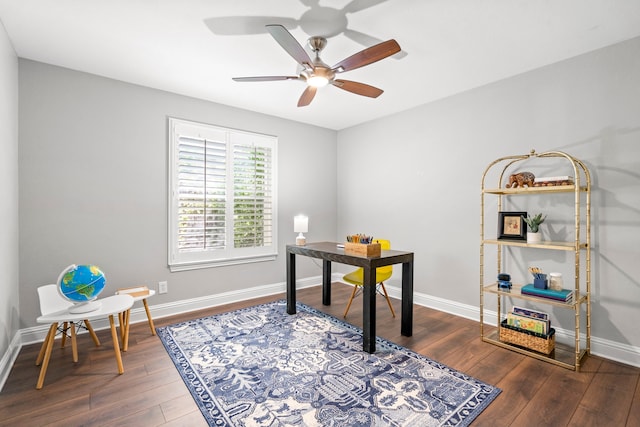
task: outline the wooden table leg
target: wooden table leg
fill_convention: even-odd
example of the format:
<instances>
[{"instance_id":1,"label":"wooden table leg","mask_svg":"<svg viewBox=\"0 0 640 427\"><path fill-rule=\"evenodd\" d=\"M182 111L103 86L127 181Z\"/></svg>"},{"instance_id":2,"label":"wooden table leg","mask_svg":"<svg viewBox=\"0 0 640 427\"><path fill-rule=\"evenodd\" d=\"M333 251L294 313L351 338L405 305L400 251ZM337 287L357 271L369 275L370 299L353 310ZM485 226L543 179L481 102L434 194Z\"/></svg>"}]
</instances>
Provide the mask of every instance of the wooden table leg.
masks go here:
<instances>
[{"instance_id":1,"label":"wooden table leg","mask_svg":"<svg viewBox=\"0 0 640 427\"><path fill-rule=\"evenodd\" d=\"M78 353L76 335L76 326L74 322L70 322L71 328L71 334L72 350L74 364L78 362Z\"/></svg>"},{"instance_id":2,"label":"wooden table leg","mask_svg":"<svg viewBox=\"0 0 640 427\"><path fill-rule=\"evenodd\" d=\"M126 352L128 349L129 330L130 320L130 309L125 312L124 312L122 316L124 324L123 322L120 326L120 328L122 336L122 351Z\"/></svg>"},{"instance_id":3,"label":"wooden table leg","mask_svg":"<svg viewBox=\"0 0 640 427\"><path fill-rule=\"evenodd\" d=\"M53 323L50 327L49 332L44 342L37 360L36 365L42 364L39 376L36 387L38 390L42 388L46 374L56 333L57 331L58 323ZM44 348L44 352L42 351Z\"/></svg>"},{"instance_id":4,"label":"wooden table leg","mask_svg":"<svg viewBox=\"0 0 640 427\"><path fill-rule=\"evenodd\" d=\"M89 320L84 320L84 323L91 336L94 343L98 348L101 344L90 323Z\"/></svg>"},{"instance_id":5,"label":"wooden table leg","mask_svg":"<svg viewBox=\"0 0 640 427\"><path fill-rule=\"evenodd\" d=\"M115 354L118 367L118 374L124 374L124 369L120 352L119 340L117 331L116 330L114 318L113 314L109 315L109 319L114 349Z\"/></svg>"},{"instance_id":6,"label":"wooden table leg","mask_svg":"<svg viewBox=\"0 0 640 427\"><path fill-rule=\"evenodd\" d=\"M64 348L66 344L67 333L68 327L68 322L64 322L62 328L61 347L62 348ZM74 323L72 322L71 322L72 324Z\"/></svg>"},{"instance_id":7,"label":"wooden table leg","mask_svg":"<svg viewBox=\"0 0 640 427\"><path fill-rule=\"evenodd\" d=\"M156 335L155 327L150 312L146 299L143 299L143 304L147 315L149 326L151 330L152 335Z\"/></svg>"}]
</instances>

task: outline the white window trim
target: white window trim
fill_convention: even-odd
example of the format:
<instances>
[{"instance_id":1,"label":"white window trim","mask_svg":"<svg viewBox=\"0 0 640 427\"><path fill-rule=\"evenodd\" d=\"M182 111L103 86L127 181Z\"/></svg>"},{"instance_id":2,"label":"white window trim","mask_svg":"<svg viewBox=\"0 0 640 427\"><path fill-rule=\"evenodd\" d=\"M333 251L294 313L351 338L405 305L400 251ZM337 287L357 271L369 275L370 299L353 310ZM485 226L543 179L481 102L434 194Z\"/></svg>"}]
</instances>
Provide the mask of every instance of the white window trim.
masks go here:
<instances>
[{"instance_id":1,"label":"white window trim","mask_svg":"<svg viewBox=\"0 0 640 427\"><path fill-rule=\"evenodd\" d=\"M259 262L272 261L276 259L278 246L277 215L277 137L178 119L169 117L168 122L168 264L172 272ZM204 251L189 255L178 254L177 244L178 228L177 197L178 178L177 157L178 144L180 135L198 136L215 140L222 138L230 145L237 142L256 141L256 145L269 146L273 155L272 162L271 190L272 198L272 241L270 246L255 248L228 249L221 251ZM231 242L229 246L233 247L233 226L227 229L227 237ZM232 188L233 184L227 175L227 188ZM233 170L231 161L228 166Z\"/></svg>"}]
</instances>

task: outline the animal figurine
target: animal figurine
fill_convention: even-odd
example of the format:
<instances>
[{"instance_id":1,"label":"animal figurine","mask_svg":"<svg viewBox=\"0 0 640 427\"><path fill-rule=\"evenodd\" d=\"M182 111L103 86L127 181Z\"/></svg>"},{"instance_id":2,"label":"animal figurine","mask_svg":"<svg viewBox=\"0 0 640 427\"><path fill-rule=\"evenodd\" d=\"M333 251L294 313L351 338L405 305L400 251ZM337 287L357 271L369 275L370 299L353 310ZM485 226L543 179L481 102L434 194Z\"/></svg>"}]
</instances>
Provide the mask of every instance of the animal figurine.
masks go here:
<instances>
[{"instance_id":1,"label":"animal figurine","mask_svg":"<svg viewBox=\"0 0 640 427\"><path fill-rule=\"evenodd\" d=\"M506 187L508 188L525 187L525 186L529 187L533 187L535 178L534 174L530 172L521 172L510 175L509 182Z\"/></svg>"}]
</instances>

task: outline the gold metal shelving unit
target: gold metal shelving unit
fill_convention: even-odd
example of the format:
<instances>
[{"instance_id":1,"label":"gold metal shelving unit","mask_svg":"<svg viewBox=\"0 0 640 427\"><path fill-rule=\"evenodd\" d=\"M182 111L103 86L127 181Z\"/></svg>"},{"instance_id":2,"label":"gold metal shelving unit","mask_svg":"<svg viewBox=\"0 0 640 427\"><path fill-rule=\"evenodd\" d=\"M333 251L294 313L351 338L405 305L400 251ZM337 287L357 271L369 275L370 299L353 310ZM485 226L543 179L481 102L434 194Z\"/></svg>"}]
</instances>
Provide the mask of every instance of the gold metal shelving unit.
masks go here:
<instances>
[{"instance_id":1,"label":"gold metal shelving unit","mask_svg":"<svg viewBox=\"0 0 640 427\"><path fill-rule=\"evenodd\" d=\"M483 341L570 369L578 371L583 357L590 353L591 335L591 248L590 227L591 181L589 171L583 162L562 151L552 151L537 153L533 150L529 154L504 157L497 159L488 165L482 176L480 232L480 333ZM497 212L501 211L506 198L533 195L543 196L555 193L563 193L574 196L574 207L573 212L575 229L572 240L560 242L545 241L531 245L524 241L489 239L485 237L485 197L497 197ZM523 285L514 283L511 289L500 289L495 280L485 282L485 247L495 247L497 251L497 273L502 272L504 259L507 255L506 248L514 247L526 249L531 248L555 251L569 251L574 253L575 266L574 285L574 299L570 304L521 294L520 290ZM498 333L501 319L506 315L506 298L515 298L575 311L574 346L556 343L555 350L549 355L541 353L501 341ZM505 188L509 175L518 172L516 168L523 165L525 160L530 160L527 165L536 159L550 159L569 163L573 170L574 185L522 188ZM485 294L495 295L497 299L497 323L493 329L485 322L484 303ZM584 306L585 322L584 346L581 346L581 310ZM488 174L498 175L497 187L486 187ZM584 261L580 262L583 254Z\"/></svg>"}]
</instances>

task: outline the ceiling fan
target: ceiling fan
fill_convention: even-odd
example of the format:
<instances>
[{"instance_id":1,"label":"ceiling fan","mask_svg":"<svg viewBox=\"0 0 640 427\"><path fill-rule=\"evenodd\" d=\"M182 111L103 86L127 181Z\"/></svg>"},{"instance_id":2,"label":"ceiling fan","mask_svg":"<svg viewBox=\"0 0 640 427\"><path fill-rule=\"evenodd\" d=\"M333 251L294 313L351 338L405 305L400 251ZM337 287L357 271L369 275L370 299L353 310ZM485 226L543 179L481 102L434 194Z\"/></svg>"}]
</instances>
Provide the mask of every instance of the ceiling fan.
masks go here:
<instances>
[{"instance_id":1,"label":"ceiling fan","mask_svg":"<svg viewBox=\"0 0 640 427\"><path fill-rule=\"evenodd\" d=\"M310 104L319 88L329 84L344 90L360 95L375 98L382 94L384 90L362 83L335 78L337 74L359 68L381 60L396 53L401 51L399 44L393 39L382 42L374 46L365 49L341 61L332 67L329 66L320 59L319 54L328 42L324 37L317 36L309 38L308 42L310 47L315 54L315 59L311 59L305 50L283 25L275 24L266 25L267 30L272 36L301 67L300 71L298 76L268 76L246 77L234 77L233 81L244 82L254 82L288 80L301 80L307 82L307 87L302 94L298 102L298 107L306 106Z\"/></svg>"}]
</instances>

